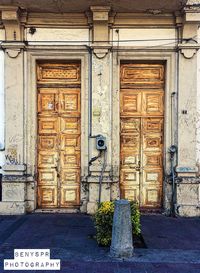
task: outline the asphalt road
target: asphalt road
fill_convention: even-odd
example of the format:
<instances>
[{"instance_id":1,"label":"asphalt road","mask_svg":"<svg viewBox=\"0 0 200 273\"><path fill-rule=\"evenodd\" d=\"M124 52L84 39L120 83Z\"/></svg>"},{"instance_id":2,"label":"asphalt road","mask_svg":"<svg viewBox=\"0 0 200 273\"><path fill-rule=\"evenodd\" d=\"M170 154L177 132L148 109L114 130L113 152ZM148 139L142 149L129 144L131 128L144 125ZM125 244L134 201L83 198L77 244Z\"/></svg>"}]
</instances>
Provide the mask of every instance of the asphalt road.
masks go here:
<instances>
[{"instance_id":1,"label":"asphalt road","mask_svg":"<svg viewBox=\"0 0 200 273\"><path fill-rule=\"evenodd\" d=\"M27 272L41 272L84 273L168 273L200 273L200 218L171 218L160 215L143 215L141 220L142 224L142 235L148 248L139 248L134 250L134 257L124 260L114 259L109 256L109 248L99 247L93 237L95 231L90 216L79 214L34 214L19 216L0 216L0 272L26 272L22 270L12 271L3 271L3 263L4 259L13 259L14 255L14 249L50 249L51 255L51 259L61 259L61 270L36 271L32 270Z\"/></svg>"}]
</instances>

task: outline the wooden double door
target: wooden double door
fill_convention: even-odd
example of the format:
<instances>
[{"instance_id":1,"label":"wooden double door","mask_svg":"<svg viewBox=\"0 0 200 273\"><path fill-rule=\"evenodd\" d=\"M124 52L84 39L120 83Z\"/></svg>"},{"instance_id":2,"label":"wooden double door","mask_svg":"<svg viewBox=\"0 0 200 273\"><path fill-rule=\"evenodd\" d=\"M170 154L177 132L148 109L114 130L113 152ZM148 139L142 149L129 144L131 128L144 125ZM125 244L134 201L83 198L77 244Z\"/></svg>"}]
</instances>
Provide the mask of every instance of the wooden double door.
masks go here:
<instances>
[{"instance_id":1,"label":"wooden double door","mask_svg":"<svg viewBox=\"0 0 200 273\"><path fill-rule=\"evenodd\" d=\"M38 123L38 156L37 160L38 180L38 208L64 208L73 207L79 205L80 181L80 131L81 124L80 89L80 63L62 63L39 63L37 67L38 113L37 111Z\"/></svg>"},{"instance_id":2,"label":"wooden double door","mask_svg":"<svg viewBox=\"0 0 200 273\"><path fill-rule=\"evenodd\" d=\"M164 110L164 66L160 64L154 64L130 63L121 65L120 114L120 176L121 196L127 199L137 201L142 208L160 208L162 204L163 162L163 132Z\"/></svg>"}]
</instances>

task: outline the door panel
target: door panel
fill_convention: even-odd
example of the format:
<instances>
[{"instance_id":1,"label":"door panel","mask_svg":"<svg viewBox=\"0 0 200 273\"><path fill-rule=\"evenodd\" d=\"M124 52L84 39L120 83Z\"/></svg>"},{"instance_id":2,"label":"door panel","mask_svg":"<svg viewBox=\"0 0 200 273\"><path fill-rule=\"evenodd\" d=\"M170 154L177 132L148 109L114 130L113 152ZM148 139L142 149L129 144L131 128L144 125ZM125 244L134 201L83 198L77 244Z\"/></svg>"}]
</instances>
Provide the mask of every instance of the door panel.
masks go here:
<instances>
[{"instance_id":1,"label":"door panel","mask_svg":"<svg viewBox=\"0 0 200 273\"><path fill-rule=\"evenodd\" d=\"M139 174L136 170L136 167L140 159L140 134L141 120L137 118L130 118L121 118L121 168L120 172L121 182L121 187L123 196L128 199L133 198L133 200L139 202Z\"/></svg>"},{"instance_id":2,"label":"door panel","mask_svg":"<svg viewBox=\"0 0 200 273\"><path fill-rule=\"evenodd\" d=\"M64 63L60 64L52 63L51 64L47 63L41 63L37 68L37 79L39 84L46 83L48 84L53 83L60 83L65 85L72 84L77 85L75 84L80 84L80 64L71 64L73 63L68 64Z\"/></svg>"},{"instance_id":3,"label":"door panel","mask_svg":"<svg viewBox=\"0 0 200 273\"><path fill-rule=\"evenodd\" d=\"M41 135L40 137L39 135L39 150L45 150L49 151L54 150L54 151L58 149L58 140L56 134L55 136L53 135L50 136L46 135L45 136Z\"/></svg>"},{"instance_id":4,"label":"door panel","mask_svg":"<svg viewBox=\"0 0 200 273\"><path fill-rule=\"evenodd\" d=\"M38 66L38 81L40 88L38 88L38 206L42 208L48 208L71 207L79 205L80 183L80 123L81 119L80 98L80 90L76 84L73 88L73 83L78 83L80 75L76 75L78 70L80 73L80 64L42 64ZM65 87L57 87L58 82L65 83ZM68 89L68 82L71 84ZM41 88L42 84L46 85Z\"/></svg>"},{"instance_id":5,"label":"door panel","mask_svg":"<svg viewBox=\"0 0 200 273\"><path fill-rule=\"evenodd\" d=\"M57 166L58 156L58 152L52 151L48 152L45 150L41 151L39 151L38 158L38 167L41 168L55 168Z\"/></svg>"},{"instance_id":6,"label":"door panel","mask_svg":"<svg viewBox=\"0 0 200 273\"><path fill-rule=\"evenodd\" d=\"M123 64L121 67L121 81L120 104L120 167L120 176L121 194L123 198L127 198L138 202L140 207L153 208L161 207L162 197L163 166L162 162L163 152L162 154L163 144L163 127L164 105L164 82L163 73L164 69L163 65L153 64L149 65L145 64ZM137 84L137 90L135 87Z\"/></svg>"},{"instance_id":7,"label":"door panel","mask_svg":"<svg viewBox=\"0 0 200 273\"><path fill-rule=\"evenodd\" d=\"M127 88L140 87L151 88L151 86L158 88L162 86L163 88L164 80L164 69L163 65L157 64L122 64L121 67L121 88Z\"/></svg>"},{"instance_id":8,"label":"door panel","mask_svg":"<svg viewBox=\"0 0 200 273\"><path fill-rule=\"evenodd\" d=\"M78 118L64 117L62 116L60 120L60 131L64 134L80 134L80 119Z\"/></svg>"},{"instance_id":9,"label":"door panel","mask_svg":"<svg viewBox=\"0 0 200 273\"><path fill-rule=\"evenodd\" d=\"M57 90L44 88L43 89L41 88L38 93L38 113L49 114L55 113L57 112L58 100L58 94Z\"/></svg>"},{"instance_id":10,"label":"door panel","mask_svg":"<svg viewBox=\"0 0 200 273\"><path fill-rule=\"evenodd\" d=\"M59 98L60 106L60 113L63 114L69 114L73 116L73 117L78 116L79 118L80 114L80 90L78 89L71 89L73 88L65 90L67 89L60 90Z\"/></svg>"},{"instance_id":11,"label":"door panel","mask_svg":"<svg viewBox=\"0 0 200 273\"><path fill-rule=\"evenodd\" d=\"M39 123L39 130L40 134L48 134L52 135L53 134L57 134L59 126L59 121L57 117L41 117L40 119L40 116L38 121Z\"/></svg>"},{"instance_id":12,"label":"door panel","mask_svg":"<svg viewBox=\"0 0 200 273\"><path fill-rule=\"evenodd\" d=\"M38 174L38 184L41 185L53 185L57 186L57 173L55 169L53 168L40 168Z\"/></svg>"},{"instance_id":13,"label":"door panel","mask_svg":"<svg viewBox=\"0 0 200 273\"><path fill-rule=\"evenodd\" d=\"M57 205L57 186L53 186L47 185L49 186L39 186L38 189L38 206L43 208L56 207Z\"/></svg>"},{"instance_id":14,"label":"door panel","mask_svg":"<svg viewBox=\"0 0 200 273\"><path fill-rule=\"evenodd\" d=\"M155 93L155 89L154 91L143 91L142 94L143 94L142 96L143 114L143 115L148 116L156 116L163 115L163 92L157 90Z\"/></svg>"},{"instance_id":15,"label":"door panel","mask_svg":"<svg viewBox=\"0 0 200 273\"><path fill-rule=\"evenodd\" d=\"M62 186L61 187L61 202L60 206L62 207L73 206L79 205L79 187L71 186L66 186L68 187Z\"/></svg>"},{"instance_id":16,"label":"door panel","mask_svg":"<svg viewBox=\"0 0 200 273\"><path fill-rule=\"evenodd\" d=\"M124 116L132 115L130 116L137 115L141 115L142 108L141 101L141 95L142 95L140 91L135 90L135 92L133 93L129 91L131 90L123 90L122 88L121 93L121 101L120 99L121 105L121 115L126 115Z\"/></svg>"}]
</instances>

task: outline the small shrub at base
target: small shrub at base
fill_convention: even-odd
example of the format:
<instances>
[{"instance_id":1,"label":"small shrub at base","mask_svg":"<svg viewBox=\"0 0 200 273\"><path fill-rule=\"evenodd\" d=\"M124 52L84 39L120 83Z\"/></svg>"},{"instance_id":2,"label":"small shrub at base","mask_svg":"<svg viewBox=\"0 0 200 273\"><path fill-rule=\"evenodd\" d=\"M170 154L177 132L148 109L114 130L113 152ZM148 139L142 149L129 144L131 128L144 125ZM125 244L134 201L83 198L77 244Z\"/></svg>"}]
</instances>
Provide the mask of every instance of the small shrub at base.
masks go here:
<instances>
[{"instance_id":1,"label":"small shrub at base","mask_svg":"<svg viewBox=\"0 0 200 273\"><path fill-rule=\"evenodd\" d=\"M96 239L98 244L102 246L110 246L112 237L112 229L114 210L114 201L105 201L107 202L102 202L93 217L94 222L96 230ZM136 203L132 201L130 202L131 212L131 220L132 224L133 236L139 236L141 232L140 215L139 209L137 203Z\"/></svg>"}]
</instances>

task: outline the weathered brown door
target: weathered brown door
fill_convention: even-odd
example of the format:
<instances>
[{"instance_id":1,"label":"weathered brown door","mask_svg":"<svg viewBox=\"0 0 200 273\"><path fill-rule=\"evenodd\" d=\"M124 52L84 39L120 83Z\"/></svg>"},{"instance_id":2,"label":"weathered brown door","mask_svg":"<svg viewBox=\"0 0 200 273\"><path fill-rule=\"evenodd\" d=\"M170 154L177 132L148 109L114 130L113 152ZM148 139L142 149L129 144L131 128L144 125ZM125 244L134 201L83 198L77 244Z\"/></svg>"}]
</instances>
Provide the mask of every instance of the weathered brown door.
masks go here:
<instances>
[{"instance_id":1,"label":"weathered brown door","mask_svg":"<svg viewBox=\"0 0 200 273\"><path fill-rule=\"evenodd\" d=\"M121 194L123 198L137 201L142 208L159 208L162 204L162 192L163 170L162 162L163 138L164 99L164 66L159 64L121 64L121 79L120 102L120 129L121 151L120 162L121 166L120 171L120 176Z\"/></svg>"},{"instance_id":2,"label":"weathered brown door","mask_svg":"<svg viewBox=\"0 0 200 273\"><path fill-rule=\"evenodd\" d=\"M40 63L37 67L38 101L38 158L37 162L38 172L38 208L60 208L73 207L79 204L80 180L80 123L81 119L80 98L80 63L48 63Z\"/></svg>"}]
</instances>

